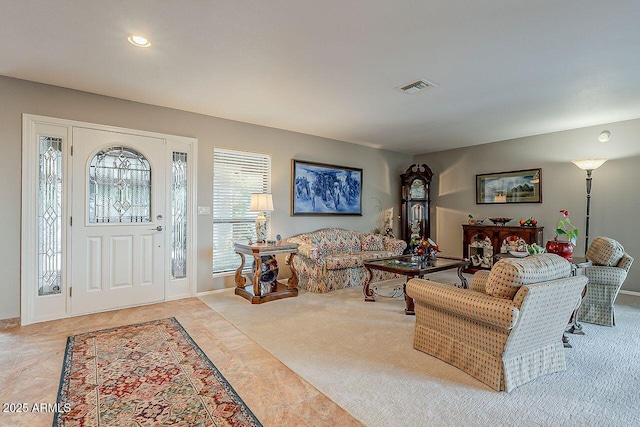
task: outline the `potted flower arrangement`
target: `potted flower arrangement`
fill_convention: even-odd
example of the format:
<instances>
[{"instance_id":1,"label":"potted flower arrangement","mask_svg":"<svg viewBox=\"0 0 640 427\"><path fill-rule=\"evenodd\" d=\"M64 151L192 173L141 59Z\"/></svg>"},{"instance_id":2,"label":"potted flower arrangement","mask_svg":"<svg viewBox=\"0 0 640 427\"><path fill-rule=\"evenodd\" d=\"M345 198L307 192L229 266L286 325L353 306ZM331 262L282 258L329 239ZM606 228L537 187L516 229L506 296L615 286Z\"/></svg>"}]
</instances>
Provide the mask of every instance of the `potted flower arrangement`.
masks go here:
<instances>
[{"instance_id":1,"label":"potted flower arrangement","mask_svg":"<svg viewBox=\"0 0 640 427\"><path fill-rule=\"evenodd\" d=\"M555 232L556 234L553 240L546 242L546 252L555 253L565 258L570 262L572 261L572 256L577 239L579 231L571 222L569 215L569 211L565 210L561 210L559 211L562 215L556 225ZM560 236L567 240L559 240Z\"/></svg>"},{"instance_id":2,"label":"potted flower arrangement","mask_svg":"<svg viewBox=\"0 0 640 427\"><path fill-rule=\"evenodd\" d=\"M419 242L414 250L415 255L417 255L421 261L431 260L435 259L439 250L438 245L434 241L428 238Z\"/></svg>"}]
</instances>

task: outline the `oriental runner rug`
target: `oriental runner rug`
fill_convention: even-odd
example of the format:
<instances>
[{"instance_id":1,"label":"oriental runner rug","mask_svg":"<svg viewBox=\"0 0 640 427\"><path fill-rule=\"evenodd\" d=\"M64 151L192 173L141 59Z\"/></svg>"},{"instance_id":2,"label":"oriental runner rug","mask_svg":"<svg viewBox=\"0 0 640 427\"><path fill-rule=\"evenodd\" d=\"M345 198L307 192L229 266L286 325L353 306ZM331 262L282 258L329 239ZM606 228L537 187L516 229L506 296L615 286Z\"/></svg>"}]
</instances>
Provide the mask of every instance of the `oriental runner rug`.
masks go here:
<instances>
[{"instance_id":1,"label":"oriental runner rug","mask_svg":"<svg viewBox=\"0 0 640 427\"><path fill-rule=\"evenodd\" d=\"M175 318L159 320L76 335L68 338L61 377L57 403L59 410L54 417L53 426L260 426L262 425L227 381Z\"/></svg>"}]
</instances>

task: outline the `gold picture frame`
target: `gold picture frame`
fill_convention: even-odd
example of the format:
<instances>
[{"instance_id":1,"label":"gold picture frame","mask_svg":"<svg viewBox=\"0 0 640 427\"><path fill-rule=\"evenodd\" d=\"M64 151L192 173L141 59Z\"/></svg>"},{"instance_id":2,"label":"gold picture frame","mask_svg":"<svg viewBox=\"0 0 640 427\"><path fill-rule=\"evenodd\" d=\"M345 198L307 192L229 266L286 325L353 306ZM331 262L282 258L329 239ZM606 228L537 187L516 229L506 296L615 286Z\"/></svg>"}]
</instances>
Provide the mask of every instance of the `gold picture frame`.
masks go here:
<instances>
[{"instance_id":1,"label":"gold picture frame","mask_svg":"<svg viewBox=\"0 0 640 427\"><path fill-rule=\"evenodd\" d=\"M541 168L531 169L496 173L482 174L476 175L476 204L500 204L523 203L542 203L542 189Z\"/></svg>"}]
</instances>

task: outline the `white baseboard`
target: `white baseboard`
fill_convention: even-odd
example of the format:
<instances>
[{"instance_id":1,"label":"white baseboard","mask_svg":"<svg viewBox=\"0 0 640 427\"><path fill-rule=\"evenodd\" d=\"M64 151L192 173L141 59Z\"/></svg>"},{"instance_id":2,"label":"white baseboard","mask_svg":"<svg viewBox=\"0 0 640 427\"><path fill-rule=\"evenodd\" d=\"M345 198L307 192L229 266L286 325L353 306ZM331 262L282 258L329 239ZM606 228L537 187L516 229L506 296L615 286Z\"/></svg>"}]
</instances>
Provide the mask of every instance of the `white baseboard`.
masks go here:
<instances>
[{"instance_id":1,"label":"white baseboard","mask_svg":"<svg viewBox=\"0 0 640 427\"><path fill-rule=\"evenodd\" d=\"M640 297L640 292L631 291L621 290L618 292L622 294L630 295L638 297Z\"/></svg>"},{"instance_id":2,"label":"white baseboard","mask_svg":"<svg viewBox=\"0 0 640 427\"><path fill-rule=\"evenodd\" d=\"M234 289L232 288L224 288L222 289L218 289L207 291L198 292L196 293L196 297L199 297L212 294L217 293L228 290L229 289Z\"/></svg>"}]
</instances>

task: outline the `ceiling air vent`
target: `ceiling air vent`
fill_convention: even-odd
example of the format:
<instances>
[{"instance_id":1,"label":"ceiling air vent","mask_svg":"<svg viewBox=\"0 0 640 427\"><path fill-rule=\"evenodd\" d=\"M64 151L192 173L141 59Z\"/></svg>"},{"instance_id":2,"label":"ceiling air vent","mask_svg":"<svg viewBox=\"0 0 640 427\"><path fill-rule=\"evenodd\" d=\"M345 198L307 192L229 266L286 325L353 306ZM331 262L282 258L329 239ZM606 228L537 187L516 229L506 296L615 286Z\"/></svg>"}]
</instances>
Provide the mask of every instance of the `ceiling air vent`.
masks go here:
<instances>
[{"instance_id":1,"label":"ceiling air vent","mask_svg":"<svg viewBox=\"0 0 640 427\"><path fill-rule=\"evenodd\" d=\"M396 88L406 93L413 94L422 91L431 87L436 87L437 85L424 79L419 80Z\"/></svg>"}]
</instances>

